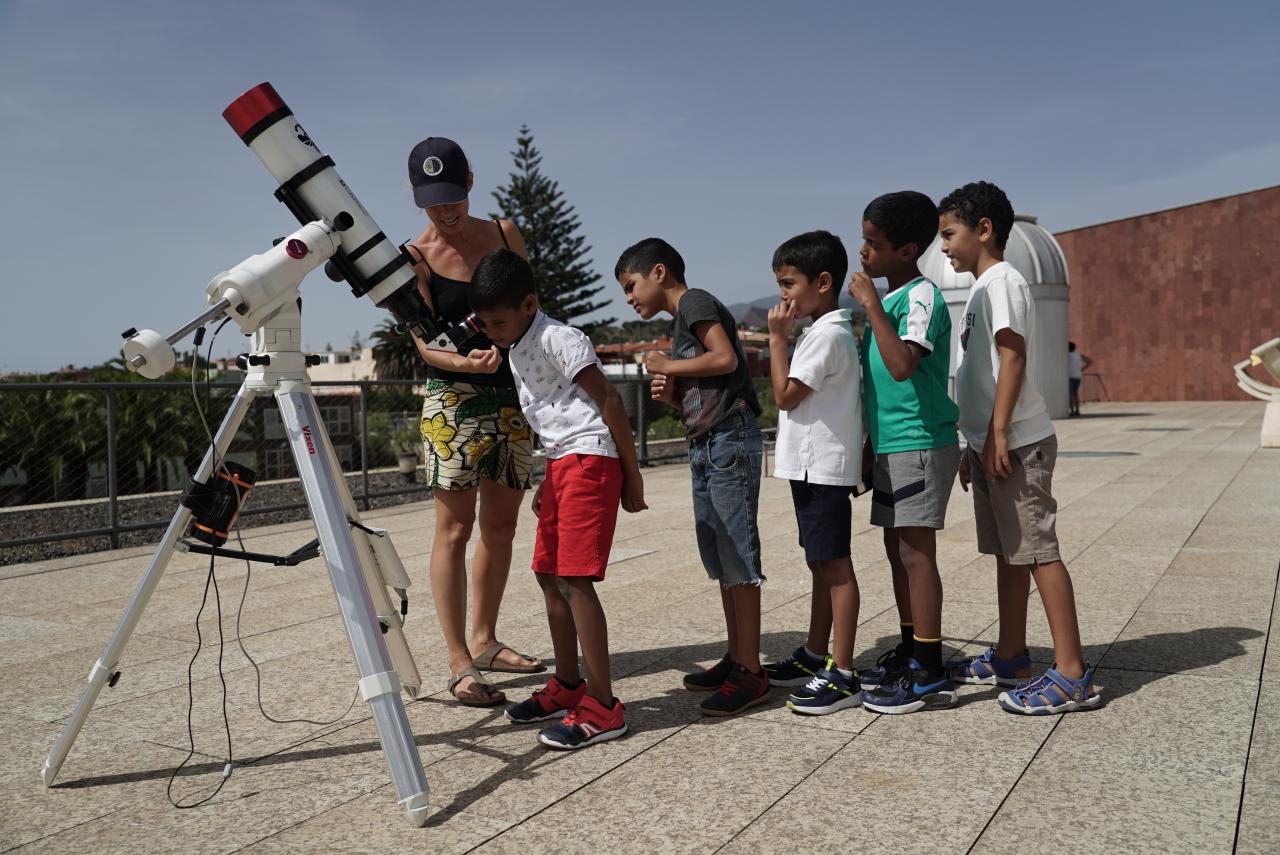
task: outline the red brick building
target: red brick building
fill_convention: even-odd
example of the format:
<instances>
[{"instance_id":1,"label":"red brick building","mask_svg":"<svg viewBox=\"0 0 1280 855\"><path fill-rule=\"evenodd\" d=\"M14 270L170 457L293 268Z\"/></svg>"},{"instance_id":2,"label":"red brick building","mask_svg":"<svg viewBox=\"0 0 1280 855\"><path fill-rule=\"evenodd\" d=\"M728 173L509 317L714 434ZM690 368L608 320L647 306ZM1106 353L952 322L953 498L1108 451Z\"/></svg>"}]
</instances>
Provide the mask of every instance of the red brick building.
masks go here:
<instances>
[{"instance_id":1,"label":"red brick building","mask_svg":"<svg viewBox=\"0 0 1280 855\"><path fill-rule=\"evenodd\" d=\"M1095 362L1088 371L1100 373L1112 400L1215 400L1247 398L1237 387L1230 366L1247 356L1252 348L1280 334L1280 186L1255 191L1055 234L1066 256L1070 278L1069 337Z\"/></svg>"}]
</instances>

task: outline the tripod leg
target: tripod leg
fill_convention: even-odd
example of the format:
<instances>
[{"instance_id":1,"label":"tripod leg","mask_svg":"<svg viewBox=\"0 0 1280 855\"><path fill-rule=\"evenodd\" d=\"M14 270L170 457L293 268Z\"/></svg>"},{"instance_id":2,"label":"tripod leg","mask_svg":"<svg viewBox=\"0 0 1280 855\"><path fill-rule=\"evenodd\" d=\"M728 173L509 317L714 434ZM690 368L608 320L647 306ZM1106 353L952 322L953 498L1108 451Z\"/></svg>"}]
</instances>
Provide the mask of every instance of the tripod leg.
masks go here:
<instances>
[{"instance_id":1,"label":"tripod leg","mask_svg":"<svg viewBox=\"0 0 1280 855\"><path fill-rule=\"evenodd\" d=\"M386 627L384 635L393 663L399 675L404 691L412 697L417 697L421 686L421 677L408 646L402 627L402 619L388 592L388 587L408 588L409 580L388 536L380 537L357 530L352 533L361 557L362 569L382 626ZM348 490L345 498L350 518L358 522L359 518ZM345 479L339 483L345 487Z\"/></svg>"},{"instance_id":2,"label":"tripod leg","mask_svg":"<svg viewBox=\"0 0 1280 855\"><path fill-rule=\"evenodd\" d=\"M399 801L407 807L411 821L421 826L427 819L427 782L400 693L400 682L378 622L374 601L365 578L364 566L350 525L343 495L350 498L311 391L305 381L285 380L280 383L276 397L317 532L360 677L359 687L372 712Z\"/></svg>"},{"instance_id":3,"label":"tripod leg","mask_svg":"<svg viewBox=\"0 0 1280 855\"><path fill-rule=\"evenodd\" d=\"M51 786L103 687L111 680L122 653L168 563L177 542L186 531L191 518L191 511L180 506L171 521L107 646L90 671L87 684L75 709L45 760L41 775L46 786ZM214 438L214 445L206 454L195 474L196 480L205 481L213 472L215 453L220 459L234 438L246 412L256 394L242 387L233 400Z\"/></svg>"}]
</instances>

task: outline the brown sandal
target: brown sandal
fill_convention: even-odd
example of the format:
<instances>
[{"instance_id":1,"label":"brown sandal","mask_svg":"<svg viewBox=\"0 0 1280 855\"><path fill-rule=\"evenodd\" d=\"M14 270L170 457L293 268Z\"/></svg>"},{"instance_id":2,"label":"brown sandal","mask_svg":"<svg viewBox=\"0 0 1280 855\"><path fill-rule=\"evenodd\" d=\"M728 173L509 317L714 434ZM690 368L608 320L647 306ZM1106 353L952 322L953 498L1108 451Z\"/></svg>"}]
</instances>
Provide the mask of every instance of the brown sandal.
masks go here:
<instances>
[{"instance_id":1,"label":"brown sandal","mask_svg":"<svg viewBox=\"0 0 1280 855\"><path fill-rule=\"evenodd\" d=\"M475 667L468 667L451 676L447 684L447 690L461 705L473 707L490 707L505 704L507 700L505 694L490 684L485 682ZM484 695L484 699L474 699L461 696L457 693L456 688L461 681L469 677L474 680L476 688Z\"/></svg>"},{"instance_id":2,"label":"brown sandal","mask_svg":"<svg viewBox=\"0 0 1280 855\"><path fill-rule=\"evenodd\" d=\"M500 642L495 642L473 658L474 667L491 672L526 674L539 673L546 670L546 666L540 660L520 653L513 648ZM497 662L497 655L504 650L509 650L518 657L532 664L525 666L518 666Z\"/></svg>"}]
</instances>

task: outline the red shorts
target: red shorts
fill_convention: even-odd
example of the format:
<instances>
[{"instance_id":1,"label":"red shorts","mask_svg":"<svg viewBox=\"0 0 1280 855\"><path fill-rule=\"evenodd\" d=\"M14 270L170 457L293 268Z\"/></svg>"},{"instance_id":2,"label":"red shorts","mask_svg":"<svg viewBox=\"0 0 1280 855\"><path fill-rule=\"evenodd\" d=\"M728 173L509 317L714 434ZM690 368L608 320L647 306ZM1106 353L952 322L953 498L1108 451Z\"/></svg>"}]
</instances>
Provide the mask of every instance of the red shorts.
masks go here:
<instances>
[{"instance_id":1,"label":"red shorts","mask_svg":"<svg viewBox=\"0 0 1280 855\"><path fill-rule=\"evenodd\" d=\"M589 577L598 581L604 578L614 535L623 482L621 465L619 459L596 455L570 454L560 458L547 460L546 475L541 491L539 517L532 567L535 572L557 576Z\"/></svg>"}]
</instances>

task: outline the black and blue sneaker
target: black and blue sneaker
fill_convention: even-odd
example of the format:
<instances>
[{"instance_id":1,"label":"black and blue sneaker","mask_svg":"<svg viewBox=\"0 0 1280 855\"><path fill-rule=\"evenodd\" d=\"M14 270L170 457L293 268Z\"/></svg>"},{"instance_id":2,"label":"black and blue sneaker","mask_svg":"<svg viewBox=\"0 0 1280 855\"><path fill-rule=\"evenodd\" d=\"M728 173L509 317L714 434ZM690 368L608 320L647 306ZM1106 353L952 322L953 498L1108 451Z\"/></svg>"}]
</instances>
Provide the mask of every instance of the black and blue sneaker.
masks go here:
<instances>
[{"instance_id":1,"label":"black and blue sneaker","mask_svg":"<svg viewBox=\"0 0 1280 855\"><path fill-rule=\"evenodd\" d=\"M874 690L864 691L861 696L863 706L870 711L887 714L906 714L931 706L949 706L956 700L955 684L946 671L929 674L912 658L907 669L899 674L896 680Z\"/></svg>"},{"instance_id":2,"label":"black and blue sneaker","mask_svg":"<svg viewBox=\"0 0 1280 855\"><path fill-rule=\"evenodd\" d=\"M826 715L861 703L860 686L857 671L847 678L837 670L833 661L828 657L825 669L821 669L805 686L793 692L786 702L786 706L794 713L809 715Z\"/></svg>"},{"instance_id":3,"label":"black and blue sneaker","mask_svg":"<svg viewBox=\"0 0 1280 855\"><path fill-rule=\"evenodd\" d=\"M790 688L805 686L821 670L826 666L827 660L825 656L812 656L803 645L785 659L779 662L763 665L771 686Z\"/></svg>"},{"instance_id":4,"label":"black and blue sneaker","mask_svg":"<svg viewBox=\"0 0 1280 855\"><path fill-rule=\"evenodd\" d=\"M860 672L861 684L862 689L867 690L875 689L893 683L904 670L908 669L911 658L911 652L906 645L901 643L892 649L882 654L876 661L875 666Z\"/></svg>"}]
</instances>

